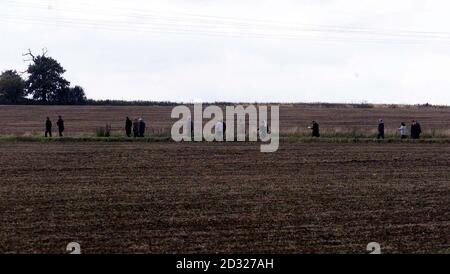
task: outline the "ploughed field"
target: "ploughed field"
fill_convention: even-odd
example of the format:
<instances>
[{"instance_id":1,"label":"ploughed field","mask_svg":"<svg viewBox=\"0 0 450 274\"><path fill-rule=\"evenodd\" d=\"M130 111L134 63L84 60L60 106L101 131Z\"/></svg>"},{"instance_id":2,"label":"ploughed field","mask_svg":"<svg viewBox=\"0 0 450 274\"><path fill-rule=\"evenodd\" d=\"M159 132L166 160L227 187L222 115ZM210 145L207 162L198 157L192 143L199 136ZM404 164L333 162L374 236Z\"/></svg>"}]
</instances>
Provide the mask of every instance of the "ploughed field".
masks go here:
<instances>
[{"instance_id":1,"label":"ploughed field","mask_svg":"<svg viewBox=\"0 0 450 274\"><path fill-rule=\"evenodd\" d=\"M349 105L335 105L282 104L280 108L280 129L282 134L311 134L307 127L314 120L320 122L322 134L355 134L370 135L376 134L377 121L381 118L386 121L386 135L398 134L398 128L401 122L405 122L409 125L413 119L417 119L421 123L424 133L428 135L450 137L450 107L445 108L429 107L402 107L398 106L395 108L378 105L372 108L360 108ZM56 132L56 125L57 115L62 115L65 121L66 130L64 134L68 136L83 135L95 135L96 128L110 124L114 134L123 135L124 122L126 116L133 118L141 117L146 121L149 134L168 134L174 121L170 117L172 106L4 106L0 106L0 136L8 135L29 136L43 135L46 116L51 117Z\"/></svg>"},{"instance_id":2,"label":"ploughed field","mask_svg":"<svg viewBox=\"0 0 450 274\"><path fill-rule=\"evenodd\" d=\"M368 242L379 242L384 253L450 253L450 147L446 144L377 144L281 143L279 152L266 154L259 152L259 145L246 143L80 143L74 142L50 143L0 142L0 253L64 253L67 243L74 241L79 242L83 253L341 253L365 253Z\"/></svg>"}]
</instances>

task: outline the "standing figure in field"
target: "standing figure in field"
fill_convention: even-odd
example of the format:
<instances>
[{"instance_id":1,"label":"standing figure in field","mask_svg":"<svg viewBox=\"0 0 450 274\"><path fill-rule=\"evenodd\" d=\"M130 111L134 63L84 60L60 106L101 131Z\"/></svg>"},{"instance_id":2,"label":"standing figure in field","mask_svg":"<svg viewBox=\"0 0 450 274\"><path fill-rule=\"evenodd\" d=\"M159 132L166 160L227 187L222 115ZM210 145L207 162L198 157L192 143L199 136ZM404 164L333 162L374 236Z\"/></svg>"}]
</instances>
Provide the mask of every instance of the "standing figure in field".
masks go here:
<instances>
[{"instance_id":1,"label":"standing figure in field","mask_svg":"<svg viewBox=\"0 0 450 274\"><path fill-rule=\"evenodd\" d=\"M220 141L223 140L223 123L220 119L220 121L217 121L215 125L214 132L215 130L215 139L216 141Z\"/></svg>"},{"instance_id":2,"label":"standing figure in field","mask_svg":"<svg viewBox=\"0 0 450 274\"><path fill-rule=\"evenodd\" d=\"M419 139L422 132L420 124L415 120L412 121L411 130L411 138L414 139Z\"/></svg>"},{"instance_id":3,"label":"standing figure in field","mask_svg":"<svg viewBox=\"0 0 450 274\"><path fill-rule=\"evenodd\" d=\"M57 123L59 133L59 137L63 137L63 133L65 129L64 126L64 122L61 116L59 116Z\"/></svg>"},{"instance_id":4,"label":"standing figure in field","mask_svg":"<svg viewBox=\"0 0 450 274\"><path fill-rule=\"evenodd\" d=\"M187 126L187 134L191 134L189 135L192 141L194 138L194 124L191 118L188 118L186 126Z\"/></svg>"},{"instance_id":5,"label":"standing figure in field","mask_svg":"<svg viewBox=\"0 0 450 274\"><path fill-rule=\"evenodd\" d=\"M45 129L45 137L52 137L52 123L49 117L46 118Z\"/></svg>"},{"instance_id":6,"label":"standing figure in field","mask_svg":"<svg viewBox=\"0 0 450 274\"><path fill-rule=\"evenodd\" d=\"M402 122L400 127L399 130L401 138L402 139L406 139L407 137L407 131L406 124L403 122Z\"/></svg>"},{"instance_id":7,"label":"standing figure in field","mask_svg":"<svg viewBox=\"0 0 450 274\"><path fill-rule=\"evenodd\" d=\"M133 125L133 134L134 138L139 137L139 122L137 118L135 120L134 118Z\"/></svg>"},{"instance_id":8,"label":"standing figure in field","mask_svg":"<svg viewBox=\"0 0 450 274\"><path fill-rule=\"evenodd\" d=\"M260 123L258 130L260 138L266 138L266 137L268 133L267 121L266 120L262 120Z\"/></svg>"},{"instance_id":9,"label":"standing figure in field","mask_svg":"<svg viewBox=\"0 0 450 274\"><path fill-rule=\"evenodd\" d=\"M226 138L226 124L223 120L222 122L223 132L223 139L225 142Z\"/></svg>"},{"instance_id":10,"label":"standing figure in field","mask_svg":"<svg viewBox=\"0 0 450 274\"><path fill-rule=\"evenodd\" d=\"M125 126L126 135L127 137L131 137L132 126L133 124L129 117L126 117L126 121Z\"/></svg>"},{"instance_id":11,"label":"standing figure in field","mask_svg":"<svg viewBox=\"0 0 450 274\"><path fill-rule=\"evenodd\" d=\"M319 125L316 121L312 121L312 126L308 127L308 128L312 130L312 137L320 137L320 130Z\"/></svg>"},{"instance_id":12,"label":"standing figure in field","mask_svg":"<svg viewBox=\"0 0 450 274\"><path fill-rule=\"evenodd\" d=\"M379 118L378 131L377 139L384 139L385 137L385 127L384 122L381 118L380 120Z\"/></svg>"},{"instance_id":13,"label":"standing figure in field","mask_svg":"<svg viewBox=\"0 0 450 274\"><path fill-rule=\"evenodd\" d=\"M144 137L145 133L146 125L142 118L140 118L139 121L139 137Z\"/></svg>"},{"instance_id":14,"label":"standing figure in field","mask_svg":"<svg viewBox=\"0 0 450 274\"><path fill-rule=\"evenodd\" d=\"M191 136L191 140L194 140L194 131L195 133L194 128L194 123L191 119L190 121L190 128Z\"/></svg>"}]
</instances>

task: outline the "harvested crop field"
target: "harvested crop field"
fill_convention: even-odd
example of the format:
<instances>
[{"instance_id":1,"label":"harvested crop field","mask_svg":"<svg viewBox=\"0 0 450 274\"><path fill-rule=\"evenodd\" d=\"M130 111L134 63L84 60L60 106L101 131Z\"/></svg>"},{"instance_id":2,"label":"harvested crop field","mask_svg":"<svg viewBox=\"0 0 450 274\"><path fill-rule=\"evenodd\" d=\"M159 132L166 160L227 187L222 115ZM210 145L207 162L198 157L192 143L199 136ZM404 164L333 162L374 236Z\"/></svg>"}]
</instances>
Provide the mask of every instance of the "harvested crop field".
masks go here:
<instances>
[{"instance_id":1,"label":"harvested crop field","mask_svg":"<svg viewBox=\"0 0 450 274\"><path fill-rule=\"evenodd\" d=\"M80 242L83 253L338 253L365 253L368 242L379 242L384 253L448 253L450 248L450 147L446 144L376 144L282 143L278 152L266 154L260 153L258 144L240 143L81 143L74 142L48 143L0 142L0 253L64 253L67 243L74 241Z\"/></svg>"},{"instance_id":2,"label":"harvested crop field","mask_svg":"<svg viewBox=\"0 0 450 274\"><path fill-rule=\"evenodd\" d=\"M381 117L386 123L386 135L393 135L398 134L398 128L401 122L409 123L416 118L421 124L425 135L450 137L450 107L430 107L402 106L391 107L376 105L372 108L362 108L355 105L337 105L281 104L280 109L280 129L282 134L311 134L306 127L314 120L320 122L322 133L337 134L361 134L365 135L376 134L377 122ZM45 119L48 115L55 125L58 114L62 115L65 121L66 127L65 135L69 136L82 135L94 135L97 127L104 126L110 124L115 134L123 135L124 122L127 115L132 118L143 117L147 123L149 134L169 133L174 121L170 116L173 106L0 106L0 136L8 135L23 136L43 136Z\"/></svg>"}]
</instances>

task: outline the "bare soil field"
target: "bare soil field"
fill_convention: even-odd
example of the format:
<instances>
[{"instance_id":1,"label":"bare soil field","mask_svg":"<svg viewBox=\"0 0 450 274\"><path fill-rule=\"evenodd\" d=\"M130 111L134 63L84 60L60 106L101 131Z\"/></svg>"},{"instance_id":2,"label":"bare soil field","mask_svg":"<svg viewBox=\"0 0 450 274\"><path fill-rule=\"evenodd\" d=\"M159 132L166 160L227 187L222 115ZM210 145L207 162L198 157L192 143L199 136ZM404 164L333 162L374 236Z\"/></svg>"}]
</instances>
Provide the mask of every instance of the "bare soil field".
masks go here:
<instances>
[{"instance_id":1,"label":"bare soil field","mask_svg":"<svg viewBox=\"0 0 450 274\"><path fill-rule=\"evenodd\" d=\"M386 123L386 135L398 134L397 129L402 121L408 124L414 119L418 119L421 124L425 134L432 135L443 135L450 138L450 108L424 107L398 107L394 108L383 106L376 106L372 108L358 108L344 105L340 106L330 106L299 104L283 104L280 108L280 125L282 133L286 134L303 133L310 133L306 128L312 120L316 120L320 123L322 132L339 133L356 133L366 135L375 134L378 119L383 118ZM94 135L97 127L104 126L107 122L117 134L122 134L126 115L131 118L142 117L147 121L148 133L153 134L169 133L173 122L170 117L172 107L168 106L0 106L0 136L8 135L29 136L43 135L45 119L48 115L56 123L57 115L62 115L66 125L66 135L71 136L83 134Z\"/></svg>"},{"instance_id":2,"label":"bare soil field","mask_svg":"<svg viewBox=\"0 0 450 274\"><path fill-rule=\"evenodd\" d=\"M67 243L74 241L81 243L82 253L365 253L368 242L379 242L384 253L450 253L450 147L446 144L372 144L282 143L278 152L269 154L259 153L259 145L246 143L49 143L0 142L0 253L64 253ZM78 128L89 127L79 119ZM99 120L111 114L106 110ZM37 125L27 124L31 129Z\"/></svg>"}]
</instances>

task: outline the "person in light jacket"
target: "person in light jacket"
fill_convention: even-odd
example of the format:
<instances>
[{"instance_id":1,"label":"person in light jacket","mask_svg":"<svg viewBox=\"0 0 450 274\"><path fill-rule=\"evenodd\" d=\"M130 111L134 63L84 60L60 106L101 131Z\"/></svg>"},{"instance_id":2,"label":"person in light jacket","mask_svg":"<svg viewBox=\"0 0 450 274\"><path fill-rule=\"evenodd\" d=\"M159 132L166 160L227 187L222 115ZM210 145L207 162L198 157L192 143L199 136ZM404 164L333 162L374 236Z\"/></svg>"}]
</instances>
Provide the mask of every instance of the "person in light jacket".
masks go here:
<instances>
[{"instance_id":1,"label":"person in light jacket","mask_svg":"<svg viewBox=\"0 0 450 274\"><path fill-rule=\"evenodd\" d=\"M405 123L403 122L402 122L400 127L399 130L401 138L402 139L406 139L407 137L407 128Z\"/></svg>"},{"instance_id":2,"label":"person in light jacket","mask_svg":"<svg viewBox=\"0 0 450 274\"><path fill-rule=\"evenodd\" d=\"M216 141L223 141L224 131L224 124L222 120L221 120L217 122L216 121L215 128L215 137Z\"/></svg>"}]
</instances>

